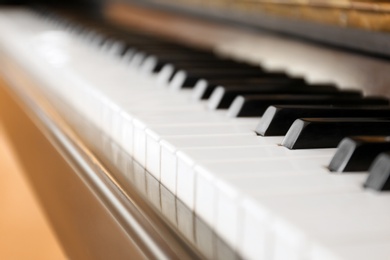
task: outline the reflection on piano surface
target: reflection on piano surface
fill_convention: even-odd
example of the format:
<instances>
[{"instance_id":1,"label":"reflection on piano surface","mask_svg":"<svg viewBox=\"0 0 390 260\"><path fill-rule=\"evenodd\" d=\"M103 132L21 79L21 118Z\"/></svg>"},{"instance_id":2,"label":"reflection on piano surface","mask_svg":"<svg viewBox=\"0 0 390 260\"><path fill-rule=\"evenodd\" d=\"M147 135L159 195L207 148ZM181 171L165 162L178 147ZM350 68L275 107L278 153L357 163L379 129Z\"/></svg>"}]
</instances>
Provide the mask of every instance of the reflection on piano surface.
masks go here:
<instances>
[{"instance_id":1,"label":"reflection on piano surface","mask_svg":"<svg viewBox=\"0 0 390 260\"><path fill-rule=\"evenodd\" d=\"M0 18L2 72L14 86L11 91L31 109L33 116L49 139L73 168L80 180L104 207L121 230L120 237L128 237L145 258L278 259L387 259L390 251L389 199L390 149L389 62L383 49L361 48L362 52L381 53L381 57L300 41L269 33L250 30L237 25L228 26L215 22L122 4L111 4L104 9L105 18L81 15L76 12L53 12L46 9L3 9ZM375 4L343 2L325 7L366 13ZM274 9L271 2L259 1L262 10L284 11L285 5ZM220 5L231 8L244 2L216 1L209 11ZM312 1L307 15L328 3ZM192 1L178 6L203 6L207 2ZM301 4L286 1L285 6L293 6L303 12ZM145 1L153 7L160 7L164 1ZM347 43L341 47L359 48L359 44ZM388 5L382 2L374 6L381 6L384 13ZM103 225L95 215L95 225ZM100 257L91 250L89 257ZM352 27L365 27L351 22ZM16 73L24 73L26 81ZM381 27L375 33L387 31ZM247 2L245 7L257 4Z\"/></svg>"}]
</instances>

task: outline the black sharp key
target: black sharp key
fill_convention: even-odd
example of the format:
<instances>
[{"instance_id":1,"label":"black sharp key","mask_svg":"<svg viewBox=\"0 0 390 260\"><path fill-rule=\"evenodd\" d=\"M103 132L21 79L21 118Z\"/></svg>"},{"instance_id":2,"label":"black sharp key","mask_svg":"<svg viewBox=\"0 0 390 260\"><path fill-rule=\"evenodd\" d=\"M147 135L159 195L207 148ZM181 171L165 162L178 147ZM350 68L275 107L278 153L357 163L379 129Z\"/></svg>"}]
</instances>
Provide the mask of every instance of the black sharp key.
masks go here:
<instances>
[{"instance_id":1,"label":"black sharp key","mask_svg":"<svg viewBox=\"0 0 390 260\"><path fill-rule=\"evenodd\" d=\"M289 78L286 74L282 73L273 72L271 73L263 73L256 77L250 78L245 77L239 78L228 79L221 77L220 79L208 80L202 79L198 80L194 87L194 90L191 98L194 100L201 100L208 99L213 91L219 86L241 86L266 85L270 84L287 85L304 85L307 83L301 78ZM334 92L338 89L334 87Z\"/></svg>"},{"instance_id":2,"label":"black sharp key","mask_svg":"<svg viewBox=\"0 0 390 260\"><path fill-rule=\"evenodd\" d=\"M329 88L318 86L313 85L310 87L303 85L270 84L263 85L247 86L220 86L216 88L212 94L208 103L208 109L224 109L228 108L236 97L240 95L258 95L289 95L327 95L336 97L351 98L361 98L362 96L361 92L354 90L335 92L333 88Z\"/></svg>"},{"instance_id":3,"label":"black sharp key","mask_svg":"<svg viewBox=\"0 0 390 260\"><path fill-rule=\"evenodd\" d=\"M138 50L146 52L150 55L157 59L176 60L190 59L199 60L222 60L216 56L211 53L207 52L199 51L199 50L180 47L171 44L167 45L156 44L152 45L146 45L143 43L134 45Z\"/></svg>"},{"instance_id":4,"label":"black sharp key","mask_svg":"<svg viewBox=\"0 0 390 260\"><path fill-rule=\"evenodd\" d=\"M222 68L217 66L214 68L197 68L183 69L176 67L172 64L167 64L157 73L160 73L169 67L172 72L168 82L171 82L171 88L177 90L183 88L193 88L199 79L203 77L206 77L210 79L222 79L220 78L229 79L242 79L261 76L267 74L260 69L256 67L246 68Z\"/></svg>"},{"instance_id":5,"label":"black sharp key","mask_svg":"<svg viewBox=\"0 0 390 260\"><path fill-rule=\"evenodd\" d=\"M267 108L272 105L320 105L347 106L357 106L355 105L364 106L385 106L389 105L389 99L372 97L353 99L355 98L349 98L329 96L311 95L272 95L264 96L266 95L255 96L251 96L238 96L233 102L228 111L228 116L233 117L255 117L262 116Z\"/></svg>"},{"instance_id":6,"label":"black sharp key","mask_svg":"<svg viewBox=\"0 0 390 260\"><path fill-rule=\"evenodd\" d=\"M328 167L330 171L335 172L345 172L368 171L369 168L374 159L381 153L386 151L390 151L390 138L387 136L359 136L355 137L349 137L342 140L338 146L337 150L330 163Z\"/></svg>"},{"instance_id":7,"label":"black sharp key","mask_svg":"<svg viewBox=\"0 0 390 260\"><path fill-rule=\"evenodd\" d=\"M292 125L288 131L282 143L282 145L290 149L328 148L332 148L337 147L338 143L346 136L373 135L390 135L390 120L382 119L350 118L303 118L301 119L297 119Z\"/></svg>"},{"instance_id":8,"label":"black sharp key","mask_svg":"<svg viewBox=\"0 0 390 260\"><path fill-rule=\"evenodd\" d=\"M198 80L201 78L222 78L220 77L231 78L254 77L264 74L260 69L229 69L218 68L214 69L195 69L187 71L181 70L177 71L173 77L171 81L171 88L174 89L189 88L193 88Z\"/></svg>"},{"instance_id":9,"label":"black sharp key","mask_svg":"<svg viewBox=\"0 0 390 260\"><path fill-rule=\"evenodd\" d=\"M222 60L183 60L181 61L174 61L164 64L172 64L174 67L176 72L183 70L187 71L198 70L219 71L224 69L228 70L242 70L253 71L263 73L259 67L251 67ZM155 73L159 71L159 66L161 71L161 68L163 67L163 65L157 65L153 71Z\"/></svg>"},{"instance_id":10,"label":"black sharp key","mask_svg":"<svg viewBox=\"0 0 390 260\"><path fill-rule=\"evenodd\" d=\"M155 73L160 71L165 65L170 64L174 66L176 71L184 69L185 70L189 69L214 68L218 67L225 68L250 69L262 70L258 65L257 67L246 64L235 62L231 60L223 59L213 56L200 56L195 53L190 55L187 53L171 53L163 55L153 55L148 57L145 61L153 65L153 72Z\"/></svg>"},{"instance_id":11,"label":"black sharp key","mask_svg":"<svg viewBox=\"0 0 390 260\"><path fill-rule=\"evenodd\" d=\"M374 190L379 191L389 191L390 189L390 155L389 151L384 153L380 154L374 161L369 170L369 175L364 185L365 188Z\"/></svg>"},{"instance_id":12,"label":"black sharp key","mask_svg":"<svg viewBox=\"0 0 390 260\"><path fill-rule=\"evenodd\" d=\"M165 65L170 64L174 67L175 73L180 70L201 69L214 69L219 68L248 70L252 70L261 71L260 66L254 66L247 64L237 62L227 59L223 59L215 56L210 53L206 54L195 51L182 51L170 50L172 51L160 50L142 50L142 48L138 48L148 55L144 62L150 69L154 73L160 72Z\"/></svg>"},{"instance_id":13,"label":"black sharp key","mask_svg":"<svg viewBox=\"0 0 390 260\"><path fill-rule=\"evenodd\" d=\"M301 106L277 105L268 107L255 130L257 134L264 136L276 136L285 135L293 122L299 118L323 118L330 117L328 118L347 117L375 118L386 117L390 117L390 107L341 107L319 106Z\"/></svg>"},{"instance_id":14,"label":"black sharp key","mask_svg":"<svg viewBox=\"0 0 390 260\"><path fill-rule=\"evenodd\" d=\"M195 52L186 52L164 51L164 52L160 54L156 54L157 51L153 51L143 50L142 51L148 54L148 58L152 60L155 60L156 64L179 63L181 62L184 65L188 64L189 65L193 63L219 63L234 64L234 63L226 61L219 59L214 56L210 55L201 55Z\"/></svg>"},{"instance_id":15,"label":"black sharp key","mask_svg":"<svg viewBox=\"0 0 390 260\"><path fill-rule=\"evenodd\" d=\"M181 70L200 69L238 69L243 70L252 69L256 69L256 71L261 71L259 67L250 67L228 61L215 59L198 59L198 60L190 58L186 59L187 58L175 60L171 59L169 61L161 60L157 59L153 57L147 57L144 62L142 66L147 66L151 72L156 73L160 72L164 66L170 64L174 67L175 71Z\"/></svg>"},{"instance_id":16,"label":"black sharp key","mask_svg":"<svg viewBox=\"0 0 390 260\"><path fill-rule=\"evenodd\" d=\"M185 47L177 45L170 43L161 43L157 42L156 44L150 43L146 45L143 43L137 45L137 48L144 51L149 53L150 55L154 55L159 58L166 59L170 58L175 59L178 57L197 57L200 59L220 59L212 53L205 51L197 49ZM156 40L151 40L154 41Z\"/></svg>"}]
</instances>

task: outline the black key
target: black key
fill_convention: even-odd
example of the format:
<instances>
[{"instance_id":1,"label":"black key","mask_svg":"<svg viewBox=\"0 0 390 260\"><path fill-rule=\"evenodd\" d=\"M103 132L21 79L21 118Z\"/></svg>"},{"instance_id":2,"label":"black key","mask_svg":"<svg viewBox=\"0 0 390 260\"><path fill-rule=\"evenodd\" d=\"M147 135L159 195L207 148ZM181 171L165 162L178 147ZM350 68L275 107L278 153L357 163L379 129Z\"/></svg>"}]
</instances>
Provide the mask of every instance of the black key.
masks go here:
<instances>
[{"instance_id":1,"label":"black key","mask_svg":"<svg viewBox=\"0 0 390 260\"><path fill-rule=\"evenodd\" d=\"M189 69L210 68L220 67L221 68L229 68L248 69L252 69L261 70L260 66L252 66L248 64L241 63L235 62L231 60L223 59L210 55L199 55L195 52L190 52L186 53L181 52L177 53L167 53L155 55L148 56L146 61L154 65L153 70L155 73L161 70L163 66L167 64L171 64L175 67L176 71L183 69L185 70ZM151 53L147 52L149 54Z\"/></svg>"},{"instance_id":2,"label":"black key","mask_svg":"<svg viewBox=\"0 0 390 260\"><path fill-rule=\"evenodd\" d=\"M332 148L337 147L338 143L346 136L373 135L390 135L390 119L377 119L355 118L303 118L301 119L297 119L292 125L288 131L282 143L282 145L290 149L328 148Z\"/></svg>"},{"instance_id":3,"label":"black key","mask_svg":"<svg viewBox=\"0 0 390 260\"><path fill-rule=\"evenodd\" d=\"M264 136L274 136L285 135L292 124L296 119L303 118L323 118L352 117L369 118L390 117L390 107L341 107L319 106L309 106L277 105L268 107L255 130L257 134Z\"/></svg>"},{"instance_id":4,"label":"black key","mask_svg":"<svg viewBox=\"0 0 390 260\"><path fill-rule=\"evenodd\" d=\"M245 69L229 69L217 68L215 69L195 69L187 71L181 70L177 71L173 77L171 81L171 88L174 89L189 88L193 88L197 81L201 78L219 78L223 77L228 78L232 78L253 77L258 76L264 73L259 69L253 69L249 70Z\"/></svg>"},{"instance_id":5,"label":"black key","mask_svg":"<svg viewBox=\"0 0 390 260\"><path fill-rule=\"evenodd\" d=\"M351 137L343 139L338 146L337 150L330 163L328 167L330 171L335 172L346 172L367 171L375 158L381 153L386 151L390 151L390 138L387 136L359 136L357 137Z\"/></svg>"},{"instance_id":6,"label":"black key","mask_svg":"<svg viewBox=\"0 0 390 260\"><path fill-rule=\"evenodd\" d=\"M160 54L159 55L158 51L154 51L142 50L144 52L148 54L148 58L153 59L158 63L164 63L162 64L173 63L173 64L178 63L189 64L189 65L195 62L201 63L205 63L209 62L211 63L215 63L219 62L220 63L233 64L235 63L225 61L221 59L219 59L214 56L209 54L210 55L198 54L197 52L183 51L178 52L172 51L165 51L165 50Z\"/></svg>"},{"instance_id":7,"label":"black key","mask_svg":"<svg viewBox=\"0 0 390 260\"><path fill-rule=\"evenodd\" d=\"M142 42L134 44L128 41L122 40L130 46L137 51L146 53L148 57L158 63L184 62L187 61L187 63L194 62L208 62L206 61L215 62L223 62L229 64L234 64L237 66L241 65L244 66L244 63L235 62L229 59L223 59L216 56L209 52L201 51L194 49L187 48L174 45L148 44ZM246 63L247 67L253 67L247 64Z\"/></svg>"},{"instance_id":8,"label":"black key","mask_svg":"<svg viewBox=\"0 0 390 260\"><path fill-rule=\"evenodd\" d=\"M199 51L199 50L187 48L170 44L166 45L167 44L146 44L142 42L135 45L135 49L136 48L141 51L146 52L150 55L158 59L177 60L191 59L198 60L223 60L209 52Z\"/></svg>"},{"instance_id":9,"label":"black key","mask_svg":"<svg viewBox=\"0 0 390 260\"><path fill-rule=\"evenodd\" d=\"M235 70L254 71L259 73L263 73L260 67L251 67L222 60L192 60L188 59L186 60L172 61L164 63L165 62L161 62L161 64L156 64L153 70L154 74L161 70L164 65L168 64L172 64L176 73L183 70L186 71L199 70L218 71L225 70L230 71Z\"/></svg>"},{"instance_id":10,"label":"black key","mask_svg":"<svg viewBox=\"0 0 390 260\"><path fill-rule=\"evenodd\" d=\"M372 165L369 170L369 175L365 183L364 182L364 187L370 189L378 191L389 191L390 189L390 155L389 151L384 153L380 154L374 161Z\"/></svg>"},{"instance_id":11,"label":"black key","mask_svg":"<svg viewBox=\"0 0 390 260\"><path fill-rule=\"evenodd\" d=\"M172 64L166 64L158 73L169 67L172 72L169 81L173 83L171 83L172 88L177 90L183 88L194 88L197 81L202 77L201 75L205 76L210 79L222 79L220 78L229 79L244 79L250 77L256 77L261 76L265 74L261 69L256 67L249 68L225 68L217 66L213 68L197 67L199 68L194 67L187 69L176 67Z\"/></svg>"},{"instance_id":12,"label":"black key","mask_svg":"<svg viewBox=\"0 0 390 260\"><path fill-rule=\"evenodd\" d=\"M160 72L165 65L171 64L176 72L179 70L200 69L207 69L205 68L214 69L256 69L256 71L261 71L259 67L251 67L243 65L229 61L214 59L198 59L189 57L189 58L183 57L185 58L174 60L175 59L164 60L151 56L150 56L145 59L143 66L149 67L151 72L156 73Z\"/></svg>"},{"instance_id":13,"label":"black key","mask_svg":"<svg viewBox=\"0 0 390 260\"><path fill-rule=\"evenodd\" d=\"M271 95L269 94L276 95L327 95L336 97L353 98L361 98L362 95L361 92L353 90L336 92L331 88L316 86L309 87L304 85L297 85L299 86L280 84L266 84L268 85L246 86L239 86L241 87L233 86L220 86L214 90L210 98L208 105L208 109L221 109L228 108L236 97L240 95Z\"/></svg>"},{"instance_id":14,"label":"black key","mask_svg":"<svg viewBox=\"0 0 390 260\"><path fill-rule=\"evenodd\" d=\"M244 78L239 78L227 79L222 77L219 79L208 80L202 79L198 80L194 87L192 98L194 100L201 100L208 99L213 91L219 86L247 86L275 84L280 85L304 85L307 83L301 78L291 78L283 73L274 72L270 73L264 73L256 77L250 78L242 77ZM334 92L338 89L334 87Z\"/></svg>"},{"instance_id":15,"label":"black key","mask_svg":"<svg viewBox=\"0 0 390 260\"><path fill-rule=\"evenodd\" d=\"M274 105L318 105L349 106L353 106L357 105L364 106L385 106L389 105L389 100L382 98L369 97L367 98L360 98L356 99L352 98L337 97L331 96L309 95L297 96L299 95L275 95L263 96L265 95L255 96L238 96L233 102L228 111L228 115L231 117L252 117L261 116L269 106Z\"/></svg>"},{"instance_id":16,"label":"black key","mask_svg":"<svg viewBox=\"0 0 390 260\"><path fill-rule=\"evenodd\" d=\"M185 47L177 45L170 43L160 43L153 40L148 40L148 43L145 44L144 42L136 43L135 47L141 51L143 51L160 59L165 59L169 60L170 59L174 60L179 59L179 60L187 57L189 58L202 59L206 59L223 60L213 54L213 53L192 48Z\"/></svg>"}]
</instances>

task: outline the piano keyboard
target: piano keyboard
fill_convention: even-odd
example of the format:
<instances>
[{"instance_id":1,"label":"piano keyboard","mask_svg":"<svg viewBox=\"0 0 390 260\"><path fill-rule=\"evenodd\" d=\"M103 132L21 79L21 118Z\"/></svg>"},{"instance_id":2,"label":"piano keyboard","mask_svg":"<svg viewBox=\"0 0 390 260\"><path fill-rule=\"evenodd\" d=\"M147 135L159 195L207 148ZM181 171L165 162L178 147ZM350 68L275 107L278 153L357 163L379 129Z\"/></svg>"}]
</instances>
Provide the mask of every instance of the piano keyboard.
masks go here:
<instances>
[{"instance_id":1,"label":"piano keyboard","mask_svg":"<svg viewBox=\"0 0 390 260\"><path fill-rule=\"evenodd\" d=\"M333 156L343 152L335 147L345 136L339 134L337 129L348 135L390 135L388 99L376 97L362 97L358 91L339 90L330 84L314 85L280 72L268 72L259 67L242 63L160 39L136 31L125 34L107 25L85 20L80 25L53 15L25 10L3 10L0 17L1 49L12 57L37 80L47 94L59 97L113 140L203 220L225 241L245 259L387 259L390 248L390 195L385 192L379 193L363 187L366 180L387 173L373 171L369 178L367 165L357 173L334 174L327 168L330 162L337 164ZM307 115L296 117L282 133L273 134L268 130L276 110L283 109L307 109ZM377 178L364 186L381 189ZM335 111L328 119L324 119L326 109ZM382 164L389 156L382 154ZM387 150L379 149L377 154Z\"/></svg>"}]
</instances>

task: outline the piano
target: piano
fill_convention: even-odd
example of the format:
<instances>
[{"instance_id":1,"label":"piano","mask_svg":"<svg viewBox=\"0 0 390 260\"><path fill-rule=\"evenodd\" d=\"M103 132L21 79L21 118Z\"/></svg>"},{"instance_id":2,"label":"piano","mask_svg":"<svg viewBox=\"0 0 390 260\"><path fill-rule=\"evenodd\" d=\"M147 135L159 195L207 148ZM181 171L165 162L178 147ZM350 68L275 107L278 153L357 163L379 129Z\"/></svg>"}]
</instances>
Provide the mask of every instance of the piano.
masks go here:
<instances>
[{"instance_id":1,"label":"piano","mask_svg":"<svg viewBox=\"0 0 390 260\"><path fill-rule=\"evenodd\" d=\"M21 161L29 173L29 178L69 259L283 259L388 259L390 251L390 184L390 87L389 37L386 21L388 6L385 2L325 1L159 1L145 1L108 1L86 9L64 8L49 5L8 7L0 8L0 73L10 86L0 92L9 99L1 105L0 114ZM36 154L25 153L25 145L36 148ZM15 118L6 113L10 108L19 116Z\"/></svg>"}]
</instances>

